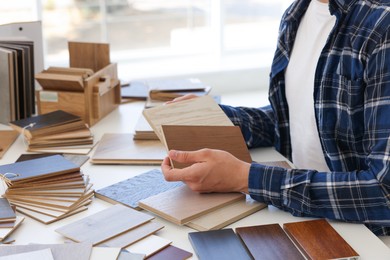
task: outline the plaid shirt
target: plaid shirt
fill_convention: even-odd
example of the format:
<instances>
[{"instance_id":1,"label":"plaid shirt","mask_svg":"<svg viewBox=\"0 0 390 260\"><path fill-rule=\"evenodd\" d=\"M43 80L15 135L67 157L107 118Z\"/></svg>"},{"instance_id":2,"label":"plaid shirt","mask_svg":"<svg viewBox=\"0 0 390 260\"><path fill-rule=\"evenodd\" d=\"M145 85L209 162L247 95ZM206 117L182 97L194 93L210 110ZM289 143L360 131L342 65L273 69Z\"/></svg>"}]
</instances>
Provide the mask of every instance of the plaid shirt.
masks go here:
<instances>
[{"instance_id":1,"label":"plaid shirt","mask_svg":"<svg viewBox=\"0 0 390 260\"><path fill-rule=\"evenodd\" d=\"M320 56L315 73L314 92L314 106L317 126L325 159L331 172L320 172L310 169L295 169L289 170L252 163L249 175L249 191L252 198L288 211L297 216L321 217L352 222L365 223L376 235L390 235L390 68L390 0L330 0L329 6L331 14L336 16L336 23ZM289 132L289 116L285 93L285 80L284 75L300 21L311 0L297 0L286 11L281 22L278 44L271 70L269 96L271 106L260 108L252 108L221 106L235 125L239 125L249 147L273 146L287 158L291 159L291 146Z\"/></svg>"}]
</instances>

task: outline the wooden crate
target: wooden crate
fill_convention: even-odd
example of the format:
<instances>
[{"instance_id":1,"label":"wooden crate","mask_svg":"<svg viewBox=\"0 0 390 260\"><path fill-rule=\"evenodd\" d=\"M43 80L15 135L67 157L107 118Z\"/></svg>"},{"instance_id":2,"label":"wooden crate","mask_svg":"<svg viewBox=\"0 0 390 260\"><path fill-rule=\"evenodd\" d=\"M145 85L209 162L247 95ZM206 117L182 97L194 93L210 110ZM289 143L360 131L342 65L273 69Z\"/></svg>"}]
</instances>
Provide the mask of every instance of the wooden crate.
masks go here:
<instances>
[{"instance_id":1,"label":"wooden crate","mask_svg":"<svg viewBox=\"0 0 390 260\"><path fill-rule=\"evenodd\" d=\"M83 91L47 90L42 90L37 92L37 97L38 113L43 114L57 110L62 110L79 116L90 126L92 126L105 116L116 108L117 108L120 103L121 94L120 91L120 83L117 76L117 63L110 63L110 64L101 69L83 80Z\"/></svg>"}]
</instances>

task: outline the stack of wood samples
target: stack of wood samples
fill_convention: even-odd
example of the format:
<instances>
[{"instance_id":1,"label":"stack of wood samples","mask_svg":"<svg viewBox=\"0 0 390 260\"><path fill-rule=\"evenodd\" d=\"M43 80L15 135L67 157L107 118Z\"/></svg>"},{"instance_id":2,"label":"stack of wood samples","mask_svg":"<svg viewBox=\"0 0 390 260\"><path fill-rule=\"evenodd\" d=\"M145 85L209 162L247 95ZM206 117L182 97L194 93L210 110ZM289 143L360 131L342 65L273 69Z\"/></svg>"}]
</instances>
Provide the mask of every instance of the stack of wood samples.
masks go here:
<instances>
[{"instance_id":1,"label":"stack of wood samples","mask_svg":"<svg viewBox=\"0 0 390 260\"><path fill-rule=\"evenodd\" d=\"M134 131L134 140L159 140L153 129L142 114L141 114L139 118L136 123Z\"/></svg>"},{"instance_id":2,"label":"stack of wood samples","mask_svg":"<svg viewBox=\"0 0 390 260\"><path fill-rule=\"evenodd\" d=\"M92 186L89 182L88 177L82 174L78 166L59 155L56 155L47 157L9 164L0 166L0 172L6 173L4 178L8 188L3 196L13 205L16 206L16 210L41 222L47 224L77 213L86 210L93 194Z\"/></svg>"},{"instance_id":3,"label":"stack of wood samples","mask_svg":"<svg viewBox=\"0 0 390 260\"><path fill-rule=\"evenodd\" d=\"M304 221L300 222L286 223L282 226L291 239L304 255L308 259L312 260L317 259L358 259L359 255L340 235L325 219L320 219L316 220Z\"/></svg>"},{"instance_id":4,"label":"stack of wood samples","mask_svg":"<svg viewBox=\"0 0 390 260\"><path fill-rule=\"evenodd\" d=\"M182 101L143 110L143 114L160 140L164 143L164 138L161 126L164 125L192 125L215 126L232 126L234 125L211 96L207 95L202 97Z\"/></svg>"},{"instance_id":5,"label":"stack of wood samples","mask_svg":"<svg viewBox=\"0 0 390 260\"><path fill-rule=\"evenodd\" d=\"M20 216L16 216L15 211L15 207L13 207L9 204L8 200L4 198L0 198L0 242L3 243L7 243L7 239L10 234L19 227L19 225L23 222L24 218Z\"/></svg>"},{"instance_id":6,"label":"stack of wood samples","mask_svg":"<svg viewBox=\"0 0 390 260\"><path fill-rule=\"evenodd\" d=\"M35 113L35 93L34 70L34 47L32 41L10 41L2 40L0 43L0 93L1 91L0 102L2 104L2 108L0 111L0 123L7 124L11 121L27 118L31 116Z\"/></svg>"},{"instance_id":7,"label":"stack of wood samples","mask_svg":"<svg viewBox=\"0 0 390 260\"><path fill-rule=\"evenodd\" d=\"M160 165L166 156L166 151L160 140L134 140L133 136L132 134L114 133L105 133L102 137L99 143L98 143L95 151L91 158L91 163L98 164L120 164L143 165Z\"/></svg>"},{"instance_id":8,"label":"stack of wood samples","mask_svg":"<svg viewBox=\"0 0 390 260\"><path fill-rule=\"evenodd\" d=\"M83 121L79 117L61 110L57 110L49 113L28 118L10 122L10 125L24 136L28 145L28 151L56 153L63 151L63 153L76 153L85 154L89 152L93 145L93 136L90 130Z\"/></svg>"},{"instance_id":9,"label":"stack of wood samples","mask_svg":"<svg viewBox=\"0 0 390 260\"><path fill-rule=\"evenodd\" d=\"M59 228L55 231L76 242L88 242L94 245L100 245L100 244L111 247L117 247L124 248L154 233L163 228L163 225L151 221L153 217L125 206L117 204L99 212L77 221Z\"/></svg>"}]
</instances>

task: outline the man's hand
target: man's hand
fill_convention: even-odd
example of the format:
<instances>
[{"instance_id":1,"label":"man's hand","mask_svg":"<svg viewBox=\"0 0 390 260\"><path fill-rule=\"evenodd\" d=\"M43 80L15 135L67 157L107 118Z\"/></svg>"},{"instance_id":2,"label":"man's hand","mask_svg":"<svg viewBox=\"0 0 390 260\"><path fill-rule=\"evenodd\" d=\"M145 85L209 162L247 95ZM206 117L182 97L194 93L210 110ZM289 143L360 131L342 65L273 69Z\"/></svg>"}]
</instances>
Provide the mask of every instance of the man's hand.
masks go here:
<instances>
[{"instance_id":1,"label":"man's hand","mask_svg":"<svg viewBox=\"0 0 390 260\"><path fill-rule=\"evenodd\" d=\"M201 149L201 150L188 152L171 150L161 165L164 176L167 181L182 181L188 185L188 187L194 191L203 193L210 192L241 192L248 193L248 180L250 164L238 159L229 153L221 150L205 149ZM190 166L182 169L172 169L169 159L182 163L194 163Z\"/></svg>"}]
</instances>

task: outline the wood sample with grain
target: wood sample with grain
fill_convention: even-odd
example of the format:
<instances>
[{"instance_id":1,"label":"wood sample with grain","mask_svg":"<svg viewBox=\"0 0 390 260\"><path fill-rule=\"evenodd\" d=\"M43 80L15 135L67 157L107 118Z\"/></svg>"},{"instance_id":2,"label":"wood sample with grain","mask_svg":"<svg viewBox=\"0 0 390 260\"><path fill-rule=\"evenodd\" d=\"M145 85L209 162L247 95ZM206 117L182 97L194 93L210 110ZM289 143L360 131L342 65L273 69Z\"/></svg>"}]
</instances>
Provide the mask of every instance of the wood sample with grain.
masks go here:
<instances>
[{"instance_id":1,"label":"wood sample with grain","mask_svg":"<svg viewBox=\"0 0 390 260\"><path fill-rule=\"evenodd\" d=\"M230 153L237 158L246 162L251 163L252 161L250 154L240 129L238 126L196 126L174 125L162 125L163 134L167 149L170 150L193 151L205 148L216 149L226 151ZM171 162L174 168L183 168L188 166L191 164L185 164L174 161Z\"/></svg>"},{"instance_id":2,"label":"wood sample with grain","mask_svg":"<svg viewBox=\"0 0 390 260\"><path fill-rule=\"evenodd\" d=\"M95 191L95 196L100 199L107 201L114 204L120 203L126 206L128 206L136 209L140 209L138 205L139 201L158 194L184 185L182 182L169 182L165 181L164 177L161 171L156 169L140 174L126 180L116 183Z\"/></svg>"},{"instance_id":3,"label":"wood sample with grain","mask_svg":"<svg viewBox=\"0 0 390 260\"><path fill-rule=\"evenodd\" d=\"M198 193L191 190L185 185L173 189L150 197L140 201L139 206L144 209L149 211L176 224L182 225L187 223L196 218L215 210L240 200L245 200L245 195L241 193Z\"/></svg>"},{"instance_id":4,"label":"wood sample with grain","mask_svg":"<svg viewBox=\"0 0 390 260\"><path fill-rule=\"evenodd\" d=\"M169 246L148 257L147 259L150 260L184 260L189 258L193 255L192 253L176 247L171 245L169 245Z\"/></svg>"},{"instance_id":5,"label":"wood sample with grain","mask_svg":"<svg viewBox=\"0 0 390 260\"><path fill-rule=\"evenodd\" d=\"M255 259L278 259L301 260L305 259L288 236L284 231L279 224L270 224L268 225L264 225L244 227L240 227L236 228L236 232L246 246L248 250Z\"/></svg>"},{"instance_id":6,"label":"wood sample with grain","mask_svg":"<svg viewBox=\"0 0 390 260\"><path fill-rule=\"evenodd\" d=\"M245 200L241 200L234 203L228 205L219 209L214 210L187 223L186 222L186 226L190 227L199 231L216 230L220 229L239 220L264 208L268 206L263 203L258 202L254 200L247 195Z\"/></svg>"},{"instance_id":7,"label":"wood sample with grain","mask_svg":"<svg viewBox=\"0 0 390 260\"><path fill-rule=\"evenodd\" d=\"M97 146L95 152L91 158L91 163L98 164L124 164L147 165L160 165L163 160L167 155L165 148L159 140L133 140L133 134L115 133L105 133L103 136Z\"/></svg>"},{"instance_id":8,"label":"wood sample with grain","mask_svg":"<svg viewBox=\"0 0 390 260\"><path fill-rule=\"evenodd\" d=\"M238 259L242 260L247 259L252 259L251 255L247 251L245 247L237 236L232 229L224 229L220 230L216 230L197 232L191 232L187 234L194 250L199 259L215 260L226 259Z\"/></svg>"},{"instance_id":9,"label":"wood sample with grain","mask_svg":"<svg viewBox=\"0 0 390 260\"><path fill-rule=\"evenodd\" d=\"M286 223L282 226L286 232L294 242L307 259L358 259L359 255L325 219L319 219L317 220L313 220L298 222Z\"/></svg>"},{"instance_id":10,"label":"wood sample with grain","mask_svg":"<svg viewBox=\"0 0 390 260\"><path fill-rule=\"evenodd\" d=\"M69 62L70 67L77 68L87 68L93 70L95 73L110 64L110 51L109 44L105 43L100 43L78 42L68 42L69 56L70 59Z\"/></svg>"},{"instance_id":11,"label":"wood sample with grain","mask_svg":"<svg viewBox=\"0 0 390 260\"><path fill-rule=\"evenodd\" d=\"M143 114L161 141L164 141L161 125L210 125L233 126L233 124L220 107L210 95L182 101L160 106L144 109Z\"/></svg>"},{"instance_id":12,"label":"wood sample with grain","mask_svg":"<svg viewBox=\"0 0 390 260\"><path fill-rule=\"evenodd\" d=\"M0 160L15 141L19 135L19 132L18 132L14 130L1 130L0 133L1 138L0 139Z\"/></svg>"},{"instance_id":13,"label":"wood sample with grain","mask_svg":"<svg viewBox=\"0 0 390 260\"><path fill-rule=\"evenodd\" d=\"M55 231L76 242L89 242L95 245L141 225L153 219L153 217L117 203L117 205L113 206L75 222L57 229Z\"/></svg>"}]
</instances>

